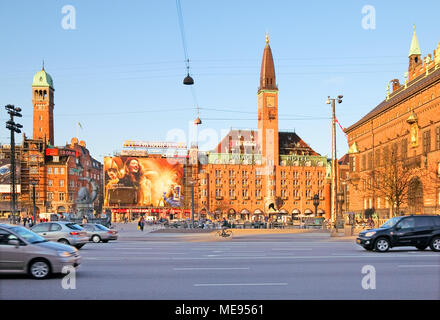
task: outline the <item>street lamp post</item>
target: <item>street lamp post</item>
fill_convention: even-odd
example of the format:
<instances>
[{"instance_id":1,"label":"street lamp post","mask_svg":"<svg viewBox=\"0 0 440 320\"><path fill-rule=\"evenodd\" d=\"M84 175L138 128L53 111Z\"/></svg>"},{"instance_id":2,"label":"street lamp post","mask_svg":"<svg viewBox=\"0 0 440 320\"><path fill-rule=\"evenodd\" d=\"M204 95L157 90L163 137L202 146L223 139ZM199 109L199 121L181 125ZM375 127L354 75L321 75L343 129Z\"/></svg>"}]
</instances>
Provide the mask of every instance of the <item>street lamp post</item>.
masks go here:
<instances>
[{"instance_id":1,"label":"street lamp post","mask_svg":"<svg viewBox=\"0 0 440 320\"><path fill-rule=\"evenodd\" d=\"M10 119L6 123L6 128L11 131L11 178L12 186L11 195L12 193L11 202L11 207L12 221L14 225L16 222L15 212L16 210L16 204L15 181L15 176L16 172L15 165L15 133L21 133L22 125L14 122L14 117L22 117L21 113L21 108L17 107L13 105L6 105L5 108L10 115Z\"/></svg>"},{"instance_id":2,"label":"street lamp post","mask_svg":"<svg viewBox=\"0 0 440 320\"><path fill-rule=\"evenodd\" d=\"M315 207L315 216L317 216L317 209L319 205L320 200L319 199L319 195L317 194L315 194L313 198L313 204Z\"/></svg>"},{"instance_id":3,"label":"street lamp post","mask_svg":"<svg viewBox=\"0 0 440 320\"><path fill-rule=\"evenodd\" d=\"M33 222L35 225L36 221L36 198L35 187L39 182L39 180L31 180L30 182L33 188L32 190L33 204Z\"/></svg>"},{"instance_id":4,"label":"street lamp post","mask_svg":"<svg viewBox=\"0 0 440 320\"><path fill-rule=\"evenodd\" d=\"M342 215L342 211L344 200L344 193L342 192L338 192L337 195L337 201L339 205L338 215L339 219Z\"/></svg>"},{"instance_id":5,"label":"street lamp post","mask_svg":"<svg viewBox=\"0 0 440 320\"><path fill-rule=\"evenodd\" d=\"M336 99L340 105L342 102L343 95L338 95L337 99L328 97L326 104L332 104L332 185L331 208L331 221L333 225L336 217L336 199L337 181L336 177L337 173L336 171L337 167L336 148L336 127L335 104Z\"/></svg>"}]
</instances>

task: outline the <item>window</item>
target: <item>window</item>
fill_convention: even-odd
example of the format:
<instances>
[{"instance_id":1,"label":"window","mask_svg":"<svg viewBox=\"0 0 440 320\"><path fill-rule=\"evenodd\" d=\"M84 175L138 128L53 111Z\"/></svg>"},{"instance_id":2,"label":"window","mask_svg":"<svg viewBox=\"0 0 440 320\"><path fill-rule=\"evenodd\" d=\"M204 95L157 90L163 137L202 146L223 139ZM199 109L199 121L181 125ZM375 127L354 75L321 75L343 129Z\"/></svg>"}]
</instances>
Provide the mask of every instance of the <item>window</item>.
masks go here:
<instances>
[{"instance_id":1,"label":"window","mask_svg":"<svg viewBox=\"0 0 440 320\"><path fill-rule=\"evenodd\" d=\"M383 148L383 164L386 165L388 164L389 158L389 150L388 146L387 146Z\"/></svg>"},{"instance_id":2,"label":"window","mask_svg":"<svg viewBox=\"0 0 440 320\"><path fill-rule=\"evenodd\" d=\"M440 150L440 127L439 125L436 129L436 139L435 146L436 150Z\"/></svg>"},{"instance_id":3,"label":"window","mask_svg":"<svg viewBox=\"0 0 440 320\"><path fill-rule=\"evenodd\" d=\"M366 159L366 155L364 155L366 154L362 155L362 170L366 170L366 161L367 163Z\"/></svg>"},{"instance_id":4,"label":"window","mask_svg":"<svg viewBox=\"0 0 440 320\"><path fill-rule=\"evenodd\" d=\"M53 200L53 192L48 192L47 195L47 199L49 200Z\"/></svg>"},{"instance_id":5,"label":"window","mask_svg":"<svg viewBox=\"0 0 440 320\"><path fill-rule=\"evenodd\" d=\"M376 150L375 159L375 167L380 167L380 155L381 157L380 149L378 149Z\"/></svg>"},{"instance_id":6,"label":"window","mask_svg":"<svg viewBox=\"0 0 440 320\"><path fill-rule=\"evenodd\" d=\"M48 180L48 186L53 186L53 180Z\"/></svg>"},{"instance_id":7,"label":"window","mask_svg":"<svg viewBox=\"0 0 440 320\"><path fill-rule=\"evenodd\" d=\"M416 217L416 227L428 227L433 226L433 222L431 217Z\"/></svg>"},{"instance_id":8,"label":"window","mask_svg":"<svg viewBox=\"0 0 440 320\"><path fill-rule=\"evenodd\" d=\"M65 201L65 193L64 192L60 192L59 195L59 201Z\"/></svg>"},{"instance_id":9,"label":"window","mask_svg":"<svg viewBox=\"0 0 440 320\"><path fill-rule=\"evenodd\" d=\"M408 154L408 143L407 139L403 139L401 142L401 155L402 159L406 159Z\"/></svg>"},{"instance_id":10,"label":"window","mask_svg":"<svg viewBox=\"0 0 440 320\"><path fill-rule=\"evenodd\" d=\"M374 153L370 152L368 154L368 170L371 170L373 166L373 154Z\"/></svg>"},{"instance_id":11,"label":"window","mask_svg":"<svg viewBox=\"0 0 440 320\"><path fill-rule=\"evenodd\" d=\"M221 197L221 189L216 189L216 197Z\"/></svg>"},{"instance_id":12,"label":"window","mask_svg":"<svg viewBox=\"0 0 440 320\"><path fill-rule=\"evenodd\" d=\"M52 168L48 167L50 168L47 168L47 172L48 174L52 174Z\"/></svg>"},{"instance_id":13,"label":"window","mask_svg":"<svg viewBox=\"0 0 440 320\"><path fill-rule=\"evenodd\" d=\"M354 156L350 156L350 170L351 172L355 172L356 170L356 157Z\"/></svg>"},{"instance_id":14,"label":"window","mask_svg":"<svg viewBox=\"0 0 440 320\"><path fill-rule=\"evenodd\" d=\"M257 189L255 192L255 194L257 198L260 197L261 197L261 190Z\"/></svg>"},{"instance_id":15,"label":"window","mask_svg":"<svg viewBox=\"0 0 440 320\"><path fill-rule=\"evenodd\" d=\"M47 232L49 231L50 223L43 223L39 224L32 228L32 231L35 232L39 233L40 232Z\"/></svg>"},{"instance_id":16,"label":"window","mask_svg":"<svg viewBox=\"0 0 440 320\"><path fill-rule=\"evenodd\" d=\"M50 226L50 231L54 232L57 231L61 231L62 229L62 228L59 224L53 223L51 223Z\"/></svg>"},{"instance_id":17,"label":"window","mask_svg":"<svg viewBox=\"0 0 440 320\"><path fill-rule=\"evenodd\" d=\"M64 168L60 168L60 174L65 174L65 169Z\"/></svg>"},{"instance_id":18,"label":"window","mask_svg":"<svg viewBox=\"0 0 440 320\"><path fill-rule=\"evenodd\" d=\"M31 167L30 168L29 173L32 174L38 174L38 167L34 166L33 166Z\"/></svg>"},{"instance_id":19,"label":"window","mask_svg":"<svg viewBox=\"0 0 440 320\"><path fill-rule=\"evenodd\" d=\"M428 130L423 133L423 153L425 153L425 154L431 151L431 143L430 134L430 130Z\"/></svg>"},{"instance_id":20,"label":"window","mask_svg":"<svg viewBox=\"0 0 440 320\"><path fill-rule=\"evenodd\" d=\"M407 219L403 219L398 225L401 229L405 229L414 228L415 225L414 218L405 218Z\"/></svg>"},{"instance_id":21,"label":"window","mask_svg":"<svg viewBox=\"0 0 440 320\"><path fill-rule=\"evenodd\" d=\"M54 174L58 174L58 168L54 168Z\"/></svg>"},{"instance_id":22,"label":"window","mask_svg":"<svg viewBox=\"0 0 440 320\"><path fill-rule=\"evenodd\" d=\"M60 180L59 182L59 186L62 187L64 187L64 180Z\"/></svg>"}]
</instances>

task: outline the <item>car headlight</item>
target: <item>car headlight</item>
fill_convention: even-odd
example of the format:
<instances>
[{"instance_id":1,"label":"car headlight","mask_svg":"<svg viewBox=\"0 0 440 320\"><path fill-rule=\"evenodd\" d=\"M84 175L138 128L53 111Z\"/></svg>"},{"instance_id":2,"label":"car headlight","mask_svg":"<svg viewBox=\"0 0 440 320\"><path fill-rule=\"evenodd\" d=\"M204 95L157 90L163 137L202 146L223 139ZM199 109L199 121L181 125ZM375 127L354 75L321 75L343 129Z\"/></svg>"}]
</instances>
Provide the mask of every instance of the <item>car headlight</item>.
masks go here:
<instances>
[{"instance_id":1,"label":"car headlight","mask_svg":"<svg viewBox=\"0 0 440 320\"><path fill-rule=\"evenodd\" d=\"M368 232L364 235L367 237L370 237L374 235L376 232L372 231L374 232Z\"/></svg>"},{"instance_id":2,"label":"car headlight","mask_svg":"<svg viewBox=\"0 0 440 320\"><path fill-rule=\"evenodd\" d=\"M62 257L70 257L71 255L69 252L65 251L58 251L58 255Z\"/></svg>"}]
</instances>

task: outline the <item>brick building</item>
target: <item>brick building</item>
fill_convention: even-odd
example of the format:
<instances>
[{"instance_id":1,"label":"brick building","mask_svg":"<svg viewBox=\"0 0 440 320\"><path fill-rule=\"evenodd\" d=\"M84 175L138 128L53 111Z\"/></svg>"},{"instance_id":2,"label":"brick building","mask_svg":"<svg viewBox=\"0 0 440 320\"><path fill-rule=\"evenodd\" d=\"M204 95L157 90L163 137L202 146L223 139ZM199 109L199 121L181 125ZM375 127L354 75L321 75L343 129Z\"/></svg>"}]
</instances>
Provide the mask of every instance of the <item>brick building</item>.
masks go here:
<instances>
[{"instance_id":1,"label":"brick building","mask_svg":"<svg viewBox=\"0 0 440 320\"><path fill-rule=\"evenodd\" d=\"M319 193L320 201L317 214L330 217L330 180L327 158L319 155L294 132L278 132L278 90L276 82L274 63L268 37L267 37L261 66L260 83L257 94L258 98L258 130L232 130L226 135L215 149L210 152L199 152L196 147L189 151L192 166L193 178L197 183L195 190L196 211L203 216L207 215L215 219L222 217L245 220L263 219L265 215L289 218L298 214L314 215L314 209L312 197Z\"/></svg>"},{"instance_id":2,"label":"brick building","mask_svg":"<svg viewBox=\"0 0 440 320\"><path fill-rule=\"evenodd\" d=\"M440 42L434 53L422 57L415 29L414 31L409 53L409 65L402 85L397 78L390 81L391 89L388 87L386 98L367 115L345 130L349 140L350 191L349 196L349 211L361 213L368 209L373 209L384 219L392 214L409 213L440 213L440 186L439 182L440 168ZM395 185L402 191L402 196L393 200L386 191L388 178L394 176Z\"/></svg>"},{"instance_id":3,"label":"brick building","mask_svg":"<svg viewBox=\"0 0 440 320\"><path fill-rule=\"evenodd\" d=\"M35 196L37 212L49 212L53 213L72 212L76 209L75 199L80 188L84 187L91 188L88 178L94 179L101 188L100 197L94 202L96 211L100 212L103 200L102 195L102 185L103 181L102 174L103 168L102 164L91 156L84 141L73 138L70 144L60 147L54 147L54 87L52 77L43 69L35 74L32 85L33 119L33 136L31 140L23 133L23 143L15 147L18 171L16 182L18 186L17 209L23 215L32 214L33 202L33 190L32 181L36 181L35 190ZM10 190L2 190L0 200L0 212L4 216L10 213ZM3 145L0 150L0 160L8 164L11 154L10 145Z\"/></svg>"}]
</instances>

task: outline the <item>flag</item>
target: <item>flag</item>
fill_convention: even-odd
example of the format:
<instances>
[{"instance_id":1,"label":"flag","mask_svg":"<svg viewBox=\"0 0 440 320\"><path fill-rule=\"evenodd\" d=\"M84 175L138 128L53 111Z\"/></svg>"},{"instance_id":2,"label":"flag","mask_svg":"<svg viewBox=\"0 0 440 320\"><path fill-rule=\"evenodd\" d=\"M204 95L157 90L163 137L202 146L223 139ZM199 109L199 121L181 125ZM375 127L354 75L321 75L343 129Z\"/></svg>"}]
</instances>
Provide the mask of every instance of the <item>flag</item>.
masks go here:
<instances>
[{"instance_id":1,"label":"flag","mask_svg":"<svg viewBox=\"0 0 440 320\"><path fill-rule=\"evenodd\" d=\"M78 122L78 126L82 129L83 129L81 124L82 123Z\"/></svg>"},{"instance_id":2,"label":"flag","mask_svg":"<svg viewBox=\"0 0 440 320\"><path fill-rule=\"evenodd\" d=\"M336 117L335 115L335 120L338 124L340 128L344 134L348 142L348 136L345 132L345 131L340 123Z\"/></svg>"}]
</instances>

